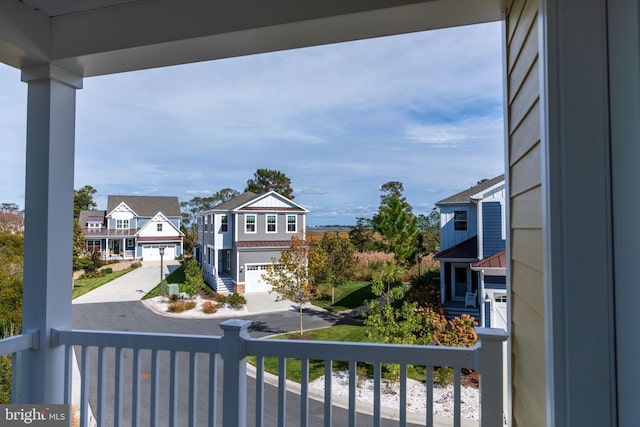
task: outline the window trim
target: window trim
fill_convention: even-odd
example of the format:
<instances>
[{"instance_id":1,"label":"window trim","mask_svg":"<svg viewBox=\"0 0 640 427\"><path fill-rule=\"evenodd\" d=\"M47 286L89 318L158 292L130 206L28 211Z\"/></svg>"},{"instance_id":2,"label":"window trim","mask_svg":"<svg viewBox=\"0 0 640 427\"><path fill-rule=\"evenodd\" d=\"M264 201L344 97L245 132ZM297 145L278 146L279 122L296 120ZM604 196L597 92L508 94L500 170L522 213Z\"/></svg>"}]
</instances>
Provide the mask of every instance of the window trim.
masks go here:
<instances>
[{"instance_id":1,"label":"window trim","mask_svg":"<svg viewBox=\"0 0 640 427\"><path fill-rule=\"evenodd\" d=\"M256 234L257 232L257 218L255 214L245 214L244 221L245 219L245 233L248 234ZM248 229L249 224L250 225L254 226L252 231ZM249 223L249 218L253 219L252 223Z\"/></svg>"},{"instance_id":2,"label":"window trim","mask_svg":"<svg viewBox=\"0 0 640 427\"><path fill-rule=\"evenodd\" d=\"M453 215L454 231L468 231L468 211L466 210L454 210ZM458 214L464 214L464 220L460 219L457 218ZM464 224L464 228L458 228L458 223L462 227L462 224Z\"/></svg>"},{"instance_id":3,"label":"window trim","mask_svg":"<svg viewBox=\"0 0 640 427\"><path fill-rule=\"evenodd\" d=\"M221 219L220 232L227 232L228 230L228 215L224 214L226 215L221 215Z\"/></svg>"},{"instance_id":4,"label":"window trim","mask_svg":"<svg viewBox=\"0 0 640 427\"><path fill-rule=\"evenodd\" d=\"M294 215L287 215L286 219L287 223L286 230L287 233L297 233L298 227L298 215ZM289 218L293 218L292 217L294 218L294 222L293 223L294 229L292 230L289 229L289 225L291 225L289 222Z\"/></svg>"},{"instance_id":5,"label":"window trim","mask_svg":"<svg viewBox=\"0 0 640 427\"><path fill-rule=\"evenodd\" d=\"M277 215L273 214L269 214L265 215L265 229L266 233L270 234L277 233ZM273 225L273 231L269 231L269 225ZM273 218L273 222L274 223L270 224L269 219L269 218Z\"/></svg>"}]
</instances>

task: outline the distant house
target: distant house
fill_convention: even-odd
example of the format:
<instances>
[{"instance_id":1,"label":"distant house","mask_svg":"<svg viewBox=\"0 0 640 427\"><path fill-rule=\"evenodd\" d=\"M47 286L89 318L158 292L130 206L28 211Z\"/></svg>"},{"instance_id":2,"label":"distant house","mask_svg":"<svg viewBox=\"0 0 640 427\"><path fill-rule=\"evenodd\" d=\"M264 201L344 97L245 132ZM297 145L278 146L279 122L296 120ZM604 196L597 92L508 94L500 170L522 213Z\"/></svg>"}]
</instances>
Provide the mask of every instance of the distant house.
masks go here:
<instances>
[{"instance_id":1,"label":"distant house","mask_svg":"<svg viewBox=\"0 0 640 427\"><path fill-rule=\"evenodd\" d=\"M274 191L259 195L251 192L246 192L209 210L199 213L197 220L197 244L194 254L204 272L206 282L215 290L220 293L236 292L241 293L264 292L269 290L269 286L261 279L273 257L278 258L282 250L290 246L292 236L305 232L307 209Z\"/></svg>"},{"instance_id":2,"label":"distant house","mask_svg":"<svg viewBox=\"0 0 640 427\"><path fill-rule=\"evenodd\" d=\"M87 251L99 251L103 259L127 259L160 260L160 248L164 249L164 259L173 259L183 254L183 234L180 230L181 218L178 197L142 196L128 196L108 195L107 210L85 210L80 212L79 221L85 237Z\"/></svg>"},{"instance_id":3,"label":"distant house","mask_svg":"<svg viewBox=\"0 0 640 427\"><path fill-rule=\"evenodd\" d=\"M505 250L506 234L505 211L505 187L504 174L495 178L487 180L436 203L440 211L441 223L441 251L433 257L440 262L440 281L442 301L450 315L458 315L464 313L474 316L481 326L506 328L507 321L506 316L506 259Z\"/></svg>"}]
</instances>

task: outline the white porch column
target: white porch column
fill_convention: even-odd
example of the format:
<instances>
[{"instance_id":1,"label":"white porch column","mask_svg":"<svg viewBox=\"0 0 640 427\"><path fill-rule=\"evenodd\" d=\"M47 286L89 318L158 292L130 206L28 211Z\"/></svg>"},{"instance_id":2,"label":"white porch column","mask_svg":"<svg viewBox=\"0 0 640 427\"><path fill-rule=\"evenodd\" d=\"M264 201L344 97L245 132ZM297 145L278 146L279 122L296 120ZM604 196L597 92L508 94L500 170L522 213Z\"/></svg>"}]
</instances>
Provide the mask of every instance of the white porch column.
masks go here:
<instances>
[{"instance_id":1,"label":"white porch column","mask_svg":"<svg viewBox=\"0 0 640 427\"><path fill-rule=\"evenodd\" d=\"M23 297L23 330L40 330L40 349L25 352L23 362L21 401L27 403L64 403L64 347L51 347L51 328L71 328L72 247L75 117L75 90L82 87L82 78L50 64L22 69L22 80L28 84L26 165L25 224L24 286Z\"/></svg>"}]
</instances>

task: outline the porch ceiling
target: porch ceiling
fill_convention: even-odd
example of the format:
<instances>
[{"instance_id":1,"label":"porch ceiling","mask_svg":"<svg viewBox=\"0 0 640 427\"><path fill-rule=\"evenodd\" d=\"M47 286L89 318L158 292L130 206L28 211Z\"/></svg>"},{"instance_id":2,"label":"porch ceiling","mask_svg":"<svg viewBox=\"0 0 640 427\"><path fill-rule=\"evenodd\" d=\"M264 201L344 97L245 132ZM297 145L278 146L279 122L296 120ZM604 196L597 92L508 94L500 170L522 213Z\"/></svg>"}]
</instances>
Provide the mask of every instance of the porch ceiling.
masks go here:
<instances>
[{"instance_id":1,"label":"porch ceiling","mask_svg":"<svg viewBox=\"0 0 640 427\"><path fill-rule=\"evenodd\" d=\"M302 47L440 28L501 20L504 0L332 0L319 2L314 0L241 0L230 2L217 2L205 0L149 0L143 1L121 0L16 0L0 2L0 62L19 68L51 63L85 77Z\"/></svg>"}]
</instances>

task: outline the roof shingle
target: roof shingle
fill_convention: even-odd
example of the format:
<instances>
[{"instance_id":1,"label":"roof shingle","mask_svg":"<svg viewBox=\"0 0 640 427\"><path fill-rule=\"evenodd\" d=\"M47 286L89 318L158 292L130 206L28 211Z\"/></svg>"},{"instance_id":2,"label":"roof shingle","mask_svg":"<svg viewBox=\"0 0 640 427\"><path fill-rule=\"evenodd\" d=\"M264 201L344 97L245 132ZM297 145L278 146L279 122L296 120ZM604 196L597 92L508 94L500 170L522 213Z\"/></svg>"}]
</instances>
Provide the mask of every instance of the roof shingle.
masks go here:
<instances>
[{"instance_id":1,"label":"roof shingle","mask_svg":"<svg viewBox=\"0 0 640 427\"><path fill-rule=\"evenodd\" d=\"M485 181L458 193L437 202L436 201L436 205L446 204L453 203L467 203L471 201L471 196L472 196L502 181L504 181L504 174L501 175L496 177Z\"/></svg>"}]
</instances>

